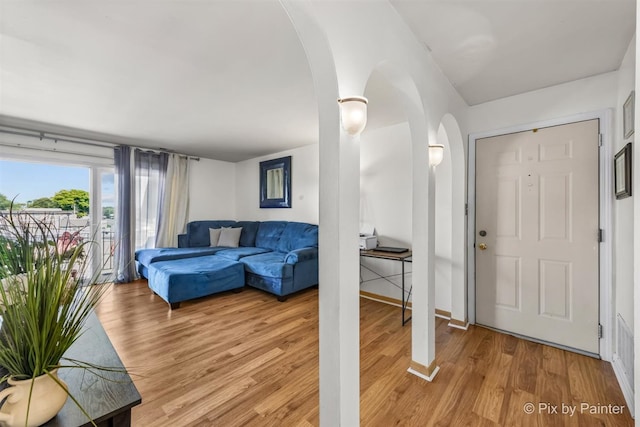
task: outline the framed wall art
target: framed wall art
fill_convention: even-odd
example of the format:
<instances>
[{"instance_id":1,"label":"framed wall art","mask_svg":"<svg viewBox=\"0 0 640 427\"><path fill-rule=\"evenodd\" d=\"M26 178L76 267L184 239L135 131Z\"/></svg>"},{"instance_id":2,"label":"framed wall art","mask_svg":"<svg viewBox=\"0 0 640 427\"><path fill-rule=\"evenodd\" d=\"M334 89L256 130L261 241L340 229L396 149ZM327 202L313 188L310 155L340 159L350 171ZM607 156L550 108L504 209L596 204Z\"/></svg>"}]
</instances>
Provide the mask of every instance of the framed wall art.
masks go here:
<instances>
[{"instance_id":1,"label":"framed wall art","mask_svg":"<svg viewBox=\"0 0 640 427\"><path fill-rule=\"evenodd\" d=\"M614 176L615 196L617 200L632 196L632 143L627 143L614 157Z\"/></svg>"},{"instance_id":2,"label":"framed wall art","mask_svg":"<svg viewBox=\"0 0 640 427\"><path fill-rule=\"evenodd\" d=\"M630 95L628 97L623 106L623 134L625 139L631 136L634 132L634 124L635 102L635 91L631 91Z\"/></svg>"},{"instance_id":3,"label":"framed wall art","mask_svg":"<svg viewBox=\"0 0 640 427\"><path fill-rule=\"evenodd\" d=\"M260 208L291 208L291 156L260 162Z\"/></svg>"}]
</instances>

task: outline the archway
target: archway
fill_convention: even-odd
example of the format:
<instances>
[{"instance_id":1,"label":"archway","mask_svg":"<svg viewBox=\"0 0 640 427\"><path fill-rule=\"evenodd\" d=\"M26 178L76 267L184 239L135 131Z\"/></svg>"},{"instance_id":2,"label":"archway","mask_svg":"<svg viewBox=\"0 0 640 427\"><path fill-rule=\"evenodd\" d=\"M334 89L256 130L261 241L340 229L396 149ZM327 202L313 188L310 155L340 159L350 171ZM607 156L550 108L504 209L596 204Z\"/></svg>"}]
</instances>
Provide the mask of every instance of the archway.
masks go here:
<instances>
[{"instance_id":1,"label":"archway","mask_svg":"<svg viewBox=\"0 0 640 427\"><path fill-rule=\"evenodd\" d=\"M412 311L412 359L409 371L425 379L431 381L439 369L435 363L435 306L434 241L435 229L434 170L428 164L428 140L435 142L435 135L430 135L422 98L412 76L390 62L386 61L377 65L368 78L365 94L373 99L380 97L378 102L372 104L371 118L375 122L377 113L373 106L377 104L391 115L391 119L387 118L387 123L396 123L395 133L402 138L410 140L410 154L395 160L405 163L391 165L395 170L404 170L405 182L410 183L410 191L403 190L405 202L410 199L410 205L404 207L405 214L400 220L410 225L410 233L406 228L400 239L410 237L409 243L413 250L412 277L413 286ZM406 178L406 170L411 170L410 179ZM366 132L363 136L363 145L366 144Z\"/></svg>"},{"instance_id":2,"label":"archway","mask_svg":"<svg viewBox=\"0 0 640 427\"><path fill-rule=\"evenodd\" d=\"M380 3L370 9L367 19L360 19L360 10L347 3L329 6L322 2L281 0L299 34L308 57L314 80L319 109L320 141L320 416L322 425L357 425L359 412L358 313L358 275L359 161L360 137L351 137L340 129L336 97L363 94L372 69L380 72L401 96L411 139L411 244L413 251L413 283L412 359L410 372L429 380L438 372L435 363L434 260L435 204L433 198L435 177L433 168L429 167L428 143L437 141L437 130L434 126L444 111L464 108L464 102L450 90L442 88L448 84L424 50L406 30L406 25L389 11L390 5ZM370 38L370 44L380 49L359 50L360 40L365 35ZM385 33L379 31L381 21L387 25Z\"/></svg>"}]
</instances>

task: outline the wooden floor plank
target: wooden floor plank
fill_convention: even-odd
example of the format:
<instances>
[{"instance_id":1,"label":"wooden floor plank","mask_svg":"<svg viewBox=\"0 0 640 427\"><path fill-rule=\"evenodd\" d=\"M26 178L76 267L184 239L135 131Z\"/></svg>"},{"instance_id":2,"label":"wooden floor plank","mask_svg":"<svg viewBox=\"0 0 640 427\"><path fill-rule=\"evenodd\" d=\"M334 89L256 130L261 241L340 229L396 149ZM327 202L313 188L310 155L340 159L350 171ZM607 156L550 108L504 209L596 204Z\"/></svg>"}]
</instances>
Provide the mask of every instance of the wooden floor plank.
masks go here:
<instances>
[{"instance_id":1,"label":"wooden floor plank","mask_svg":"<svg viewBox=\"0 0 640 427\"><path fill-rule=\"evenodd\" d=\"M170 311L167 304L149 291L146 280L113 286L97 309L99 318L142 395L142 404L131 411L133 426L318 426L318 290L311 289L292 296L283 304L267 293L249 288L238 294L224 293L183 303L179 309ZM431 384L407 372L411 357L411 322L402 328L399 308L362 298L360 315L361 426L579 426L586 425L631 426L633 422L627 409L617 415L580 411L580 403L596 405L626 405L609 363L519 339L473 325L466 331L448 327L446 319L436 319L436 359L441 370ZM541 410L541 404L556 405L560 412L562 403L577 408L573 416ZM533 414L526 413L529 404L534 406Z\"/></svg>"}]
</instances>

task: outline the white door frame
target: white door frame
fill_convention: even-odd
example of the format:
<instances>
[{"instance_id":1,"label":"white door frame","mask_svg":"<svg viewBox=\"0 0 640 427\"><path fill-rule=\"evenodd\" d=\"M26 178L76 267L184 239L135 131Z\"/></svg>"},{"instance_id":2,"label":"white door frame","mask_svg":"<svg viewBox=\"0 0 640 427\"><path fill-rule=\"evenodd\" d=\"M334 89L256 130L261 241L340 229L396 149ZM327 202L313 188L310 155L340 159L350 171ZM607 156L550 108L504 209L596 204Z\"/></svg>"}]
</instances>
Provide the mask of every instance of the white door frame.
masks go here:
<instances>
[{"instance_id":1,"label":"white door frame","mask_svg":"<svg viewBox=\"0 0 640 427\"><path fill-rule=\"evenodd\" d=\"M611 109L579 114L561 118L530 123L497 130L470 134L468 144L469 161L468 166L468 236L467 241L468 271L468 313L469 323L475 324L476 320L475 248L475 179L476 141L479 139L513 133L595 119L599 119L601 139L599 154L599 221L600 227L603 231L603 240L600 244L599 257L599 321L602 326L602 337L599 343L599 356L606 361L611 361L612 355L614 315L612 293L613 272L612 267L613 248L612 241L613 234L612 211L613 207L612 170L612 136L611 127L612 113Z\"/></svg>"}]
</instances>

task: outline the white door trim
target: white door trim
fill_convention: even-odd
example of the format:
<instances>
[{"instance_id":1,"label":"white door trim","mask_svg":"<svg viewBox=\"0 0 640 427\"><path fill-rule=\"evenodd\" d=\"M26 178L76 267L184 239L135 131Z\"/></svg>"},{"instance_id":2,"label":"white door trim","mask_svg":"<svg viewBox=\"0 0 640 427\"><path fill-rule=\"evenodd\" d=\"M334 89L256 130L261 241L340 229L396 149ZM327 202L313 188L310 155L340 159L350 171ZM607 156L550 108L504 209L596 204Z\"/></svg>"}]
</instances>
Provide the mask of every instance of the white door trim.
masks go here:
<instances>
[{"instance_id":1,"label":"white door trim","mask_svg":"<svg viewBox=\"0 0 640 427\"><path fill-rule=\"evenodd\" d=\"M612 213L613 205L612 176L612 137L611 127L612 113L611 109L578 114L566 117L536 122L485 132L469 134L468 149L469 156L468 169L468 213L467 222L468 236L467 240L468 278L468 313L469 323L475 324L476 318L475 255L475 180L476 140L484 138L541 128L595 119L599 119L600 131L602 138L599 156L599 217L600 227L603 231L603 240L600 244L599 277L599 316L603 334L599 347L599 355L603 360L611 361L613 350L613 338L614 314L612 292L612 282L613 276L612 263L613 249L612 240L613 232Z\"/></svg>"}]
</instances>

